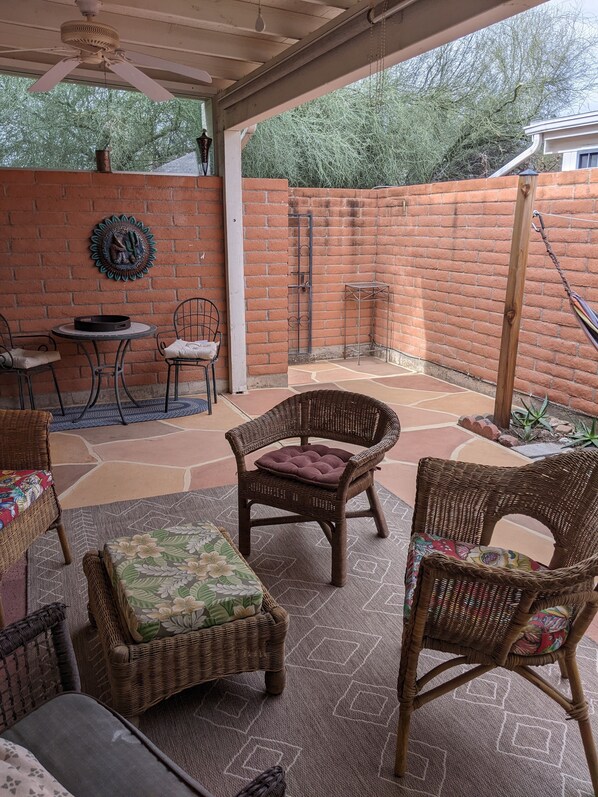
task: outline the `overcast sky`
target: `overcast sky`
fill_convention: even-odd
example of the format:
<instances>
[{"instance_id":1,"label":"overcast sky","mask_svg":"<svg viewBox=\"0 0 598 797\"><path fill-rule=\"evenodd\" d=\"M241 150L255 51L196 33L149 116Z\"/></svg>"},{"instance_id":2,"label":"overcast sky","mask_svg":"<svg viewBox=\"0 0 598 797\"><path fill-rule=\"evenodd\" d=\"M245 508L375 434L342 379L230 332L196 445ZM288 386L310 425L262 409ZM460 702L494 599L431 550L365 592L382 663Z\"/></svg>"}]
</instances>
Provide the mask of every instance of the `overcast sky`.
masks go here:
<instances>
[{"instance_id":1,"label":"overcast sky","mask_svg":"<svg viewBox=\"0 0 598 797\"><path fill-rule=\"evenodd\" d=\"M580 8L583 15L591 19L593 23L598 24L598 0L549 0L550 6L556 6ZM598 110L598 85L595 91L588 96L587 101L580 109L575 109L571 112L584 112Z\"/></svg>"}]
</instances>

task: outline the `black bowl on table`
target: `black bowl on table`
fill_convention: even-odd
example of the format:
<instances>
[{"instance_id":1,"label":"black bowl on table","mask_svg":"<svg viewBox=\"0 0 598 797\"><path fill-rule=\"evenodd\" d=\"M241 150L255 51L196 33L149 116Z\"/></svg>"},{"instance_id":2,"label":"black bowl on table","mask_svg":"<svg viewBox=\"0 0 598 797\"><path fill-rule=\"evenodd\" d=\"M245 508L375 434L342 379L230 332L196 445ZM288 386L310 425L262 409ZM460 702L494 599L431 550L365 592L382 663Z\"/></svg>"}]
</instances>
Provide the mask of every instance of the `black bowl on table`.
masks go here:
<instances>
[{"instance_id":1,"label":"black bowl on table","mask_svg":"<svg viewBox=\"0 0 598 797\"><path fill-rule=\"evenodd\" d=\"M111 332L124 330L129 328L131 324L130 317L122 315L95 315L74 318L74 328L81 331Z\"/></svg>"}]
</instances>

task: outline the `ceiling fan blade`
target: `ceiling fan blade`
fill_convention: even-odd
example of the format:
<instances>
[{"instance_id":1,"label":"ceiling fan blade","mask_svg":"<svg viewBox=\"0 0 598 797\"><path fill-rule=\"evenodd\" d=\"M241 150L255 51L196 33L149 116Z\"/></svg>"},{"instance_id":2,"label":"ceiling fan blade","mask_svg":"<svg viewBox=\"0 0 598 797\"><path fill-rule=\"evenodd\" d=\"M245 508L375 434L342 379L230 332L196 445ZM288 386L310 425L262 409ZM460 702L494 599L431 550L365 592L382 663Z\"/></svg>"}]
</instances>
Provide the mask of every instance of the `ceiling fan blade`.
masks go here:
<instances>
[{"instance_id":1,"label":"ceiling fan blade","mask_svg":"<svg viewBox=\"0 0 598 797\"><path fill-rule=\"evenodd\" d=\"M26 90L31 93L44 92L48 91L58 84L62 79L82 63L81 57L63 59L53 66L33 84Z\"/></svg>"},{"instance_id":2,"label":"ceiling fan blade","mask_svg":"<svg viewBox=\"0 0 598 797\"><path fill-rule=\"evenodd\" d=\"M212 79L209 73L203 70L180 64L148 54L131 51L123 53L127 58L136 64L152 68L160 69L184 76L203 83L212 83Z\"/></svg>"},{"instance_id":3,"label":"ceiling fan blade","mask_svg":"<svg viewBox=\"0 0 598 797\"><path fill-rule=\"evenodd\" d=\"M125 61L117 61L113 62L107 61L107 65L109 69L117 74L140 91L151 99L159 102L167 100L174 99L174 95L158 83L131 64Z\"/></svg>"}]
</instances>

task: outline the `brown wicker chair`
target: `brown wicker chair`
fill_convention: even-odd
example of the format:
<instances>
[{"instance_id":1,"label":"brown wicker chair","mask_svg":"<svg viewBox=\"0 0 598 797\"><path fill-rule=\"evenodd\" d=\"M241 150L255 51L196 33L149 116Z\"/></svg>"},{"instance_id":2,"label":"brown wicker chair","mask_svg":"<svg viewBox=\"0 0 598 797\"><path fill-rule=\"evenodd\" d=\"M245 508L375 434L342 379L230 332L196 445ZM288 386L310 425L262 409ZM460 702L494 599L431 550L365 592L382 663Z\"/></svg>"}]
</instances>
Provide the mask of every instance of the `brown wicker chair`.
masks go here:
<instances>
[{"instance_id":1,"label":"brown wicker chair","mask_svg":"<svg viewBox=\"0 0 598 797\"><path fill-rule=\"evenodd\" d=\"M419 465L412 534L431 534L470 544L488 545L495 523L508 514L522 514L544 523L554 536L555 546L549 569L531 572L464 561L436 552L422 557L410 614L404 624L398 688L400 706L395 774L405 775L410 719L415 709L463 684L500 666L520 675L564 707L570 718L578 722L594 789L598 795L598 761L576 659L576 646L598 610L598 594L593 585L598 572L598 451L579 451L516 468L504 468L424 458ZM561 648L540 654L524 655L512 652L531 616L550 607L572 607L572 623ZM563 676L570 680L571 699L558 691L531 667L558 662ZM417 669L419 654L425 648L457 654L417 679ZM421 689L434 678L455 665L474 664L472 669L422 693Z\"/></svg>"},{"instance_id":2,"label":"brown wicker chair","mask_svg":"<svg viewBox=\"0 0 598 797\"><path fill-rule=\"evenodd\" d=\"M0 410L0 470L51 470L51 464L49 446L49 427L52 416L47 411L31 410ZM71 564L71 555L69 545L61 518L61 511L54 485L50 485L38 499L5 526L0 533L0 579L6 571L22 557L34 540L51 529L56 529L66 564ZM5 624L2 602L0 598L0 628Z\"/></svg>"},{"instance_id":3,"label":"brown wicker chair","mask_svg":"<svg viewBox=\"0 0 598 797\"><path fill-rule=\"evenodd\" d=\"M346 582L346 553L347 519L358 517L373 517L380 537L388 537L388 528L374 487L374 472L388 450L398 441L401 426L395 412L378 400L359 394L335 390L314 390L290 397L263 415L227 432L226 436L235 454L238 470L239 546L243 555L250 554L250 530L254 526L315 521L320 525L332 548L332 584L341 588ZM261 448L286 439L299 437L302 445L307 445L310 438L320 438L359 445L366 447L348 461L336 491L255 469L247 470L245 456ZM250 519L252 504L261 504L296 513L292 515ZM346 512L347 501L365 491L369 500L369 509Z\"/></svg>"}]
</instances>

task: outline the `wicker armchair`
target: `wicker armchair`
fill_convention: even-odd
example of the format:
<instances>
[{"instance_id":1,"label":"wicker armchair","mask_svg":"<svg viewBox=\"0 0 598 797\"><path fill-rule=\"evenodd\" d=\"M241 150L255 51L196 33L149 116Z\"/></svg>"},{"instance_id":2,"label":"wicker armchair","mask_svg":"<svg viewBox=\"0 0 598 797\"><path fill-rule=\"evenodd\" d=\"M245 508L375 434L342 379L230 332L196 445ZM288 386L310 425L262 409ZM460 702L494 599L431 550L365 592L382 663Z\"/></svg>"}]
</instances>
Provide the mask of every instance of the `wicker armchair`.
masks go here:
<instances>
[{"instance_id":1,"label":"wicker armchair","mask_svg":"<svg viewBox=\"0 0 598 797\"><path fill-rule=\"evenodd\" d=\"M51 470L51 464L49 446L49 427L52 416L47 411L31 410L0 410L0 470ZM71 563L71 555L69 545L61 518L61 510L53 483L30 506L20 513L3 528L0 534L0 579L5 572L23 556L34 540L51 529L56 529L66 565ZM0 627L4 626L4 612L0 598Z\"/></svg>"},{"instance_id":2,"label":"wicker armchair","mask_svg":"<svg viewBox=\"0 0 598 797\"><path fill-rule=\"evenodd\" d=\"M48 771L75 797L91 797L95 794L126 794L130 797L152 794L211 797L210 793L169 759L129 722L91 697L80 693L80 680L65 617L65 604L53 603L0 631L0 733L6 738L28 748ZM283 797L286 787L283 770L278 766L265 771L244 787L235 797Z\"/></svg>"},{"instance_id":3,"label":"wicker armchair","mask_svg":"<svg viewBox=\"0 0 598 797\"><path fill-rule=\"evenodd\" d=\"M554 554L547 569L530 571L512 566L494 566L466 561L437 552L424 555L419 566L411 610L405 619L398 685L400 707L395 774L405 775L410 720L414 709L500 666L517 673L561 705L570 717L578 722L594 789L598 795L598 761L576 659L576 646L598 610L598 592L593 588L598 571L598 451L579 451L516 468L504 468L424 458L419 465L411 551L423 533L472 545L488 545L496 522L508 514L522 514L546 524L555 539ZM568 624L556 644L522 652L523 631L538 620L538 613L553 611L563 608ZM531 668L558 661L562 675L570 681L571 698L561 693ZM457 654L417 679L417 669L419 654L425 648ZM422 693L422 688L452 666L471 664L473 668Z\"/></svg>"},{"instance_id":4,"label":"wicker armchair","mask_svg":"<svg viewBox=\"0 0 598 797\"><path fill-rule=\"evenodd\" d=\"M242 555L250 555L250 533L253 526L314 521L320 525L332 548L332 584L341 588L346 583L346 559L347 519L358 517L373 517L380 537L388 537L388 529L374 485L374 472L388 450L398 441L401 426L395 412L378 400L359 394L335 390L314 390L290 397L260 417L228 431L226 436L236 457L238 474L239 545ZM244 457L261 448L286 439L299 437L302 446L308 444L310 438L320 438L364 446L364 450L352 456L347 463L335 491L256 469L248 470ZM296 513L291 515L251 519L252 504L261 504ZM346 512L347 501L365 491L368 497L369 509Z\"/></svg>"}]
</instances>

